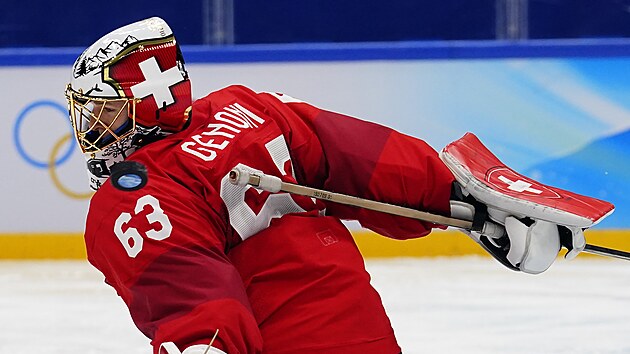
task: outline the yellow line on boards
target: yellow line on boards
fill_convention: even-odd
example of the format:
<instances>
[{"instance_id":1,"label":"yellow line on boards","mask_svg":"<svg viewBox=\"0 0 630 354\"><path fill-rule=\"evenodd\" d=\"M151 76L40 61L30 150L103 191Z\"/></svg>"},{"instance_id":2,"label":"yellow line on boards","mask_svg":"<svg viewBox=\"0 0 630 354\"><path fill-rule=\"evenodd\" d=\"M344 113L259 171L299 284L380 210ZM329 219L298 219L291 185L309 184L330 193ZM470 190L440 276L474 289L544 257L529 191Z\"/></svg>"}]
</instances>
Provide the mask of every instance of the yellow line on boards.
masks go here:
<instances>
[{"instance_id":1,"label":"yellow line on boards","mask_svg":"<svg viewBox=\"0 0 630 354\"><path fill-rule=\"evenodd\" d=\"M360 231L352 231L356 242L361 252L366 258L375 257L431 257L450 256L473 255L487 255L485 251L466 235L458 231L434 231L429 235L423 238L406 240L396 240L384 237L370 231L364 230Z\"/></svg>"},{"instance_id":2,"label":"yellow line on boards","mask_svg":"<svg viewBox=\"0 0 630 354\"><path fill-rule=\"evenodd\" d=\"M462 232L453 230L442 231L438 230L423 238L400 241L383 237L371 231L362 230L353 232L356 242L364 257L432 257L478 255L489 256L480 246ZM587 243L591 244L630 252L630 230L587 230L585 234ZM578 257L602 257L584 253ZM564 255L567 250L562 250L560 254Z\"/></svg>"},{"instance_id":3,"label":"yellow line on boards","mask_svg":"<svg viewBox=\"0 0 630 354\"><path fill-rule=\"evenodd\" d=\"M353 230L353 234L357 244L363 255L368 258L399 257L432 257L478 255L487 255L485 251L467 236L458 231L436 231L424 238L401 241L387 238L366 230ZM86 259L86 253L82 233L6 233L0 235L0 259L9 260L67 259ZM591 244L630 252L630 230L587 230L586 235L587 242ZM593 258L597 256L584 254L579 257L589 256Z\"/></svg>"},{"instance_id":4,"label":"yellow line on boards","mask_svg":"<svg viewBox=\"0 0 630 354\"><path fill-rule=\"evenodd\" d=\"M9 260L65 259L86 259L86 253L82 233L45 233L39 234L21 233L15 234L0 234L0 259Z\"/></svg>"}]
</instances>

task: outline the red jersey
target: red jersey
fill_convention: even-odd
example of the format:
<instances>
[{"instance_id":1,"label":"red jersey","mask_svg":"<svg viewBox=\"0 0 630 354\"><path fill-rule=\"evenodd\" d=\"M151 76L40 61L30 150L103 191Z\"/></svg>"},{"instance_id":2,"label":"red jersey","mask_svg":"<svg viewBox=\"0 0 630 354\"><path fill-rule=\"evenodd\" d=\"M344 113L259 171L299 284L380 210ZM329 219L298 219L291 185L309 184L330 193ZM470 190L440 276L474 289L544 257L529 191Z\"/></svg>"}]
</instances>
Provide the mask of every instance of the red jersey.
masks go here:
<instances>
[{"instance_id":1,"label":"red jersey","mask_svg":"<svg viewBox=\"0 0 630 354\"><path fill-rule=\"evenodd\" d=\"M129 158L147 165L148 185L137 191L119 191L106 182L91 199L85 235L88 258L124 300L137 327L152 340L155 354L162 342L174 341L182 350L192 344L209 343L218 328L219 333L213 345L230 353L396 353L400 351L377 292L372 288L359 251L340 219L358 220L363 226L389 237L404 239L424 236L436 225L285 193L273 194L229 183L227 173L235 167L276 175L285 181L448 215L452 176L432 148L420 140L382 126L324 110L282 94L254 92L242 86L229 86L195 102L190 125L184 130L139 149Z\"/></svg>"}]
</instances>

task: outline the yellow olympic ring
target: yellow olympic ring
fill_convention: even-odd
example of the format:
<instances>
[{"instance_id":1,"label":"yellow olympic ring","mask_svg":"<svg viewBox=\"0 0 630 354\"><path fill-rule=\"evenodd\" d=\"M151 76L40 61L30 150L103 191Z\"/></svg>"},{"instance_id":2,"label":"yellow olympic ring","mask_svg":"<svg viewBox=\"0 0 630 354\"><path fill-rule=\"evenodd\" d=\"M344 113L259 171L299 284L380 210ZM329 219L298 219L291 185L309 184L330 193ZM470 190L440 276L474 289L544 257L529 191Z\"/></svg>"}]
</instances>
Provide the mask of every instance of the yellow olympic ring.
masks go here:
<instances>
[{"instance_id":1,"label":"yellow olympic ring","mask_svg":"<svg viewBox=\"0 0 630 354\"><path fill-rule=\"evenodd\" d=\"M79 193L75 192L65 187L60 181L57 175L56 170L56 163L55 163L57 155L62 145L72 138L72 134L68 133L59 140L52 148L49 160L49 173L52 180L55 186L64 194L69 197L73 199L89 199L95 193L91 191L89 192Z\"/></svg>"}]
</instances>

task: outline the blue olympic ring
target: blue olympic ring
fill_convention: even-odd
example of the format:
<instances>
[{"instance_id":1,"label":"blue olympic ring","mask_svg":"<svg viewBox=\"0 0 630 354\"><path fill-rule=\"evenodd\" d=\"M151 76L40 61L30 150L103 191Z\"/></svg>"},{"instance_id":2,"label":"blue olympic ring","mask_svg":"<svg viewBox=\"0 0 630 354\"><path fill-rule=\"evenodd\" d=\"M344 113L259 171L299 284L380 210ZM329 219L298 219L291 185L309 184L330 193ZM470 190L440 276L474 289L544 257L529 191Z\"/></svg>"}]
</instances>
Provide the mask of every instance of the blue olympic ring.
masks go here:
<instances>
[{"instance_id":1,"label":"blue olympic ring","mask_svg":"<svg viewBox=\"0 0 630 354\"><path fill-rule=\"evenodd\" d=\"M56 102L49 100L39 100L30 104L23 109L18 116L14 126L13 135L17 151L23 159L32 165L38 168L49 168L50 166L49 162L45 161L38 161L28 155L24 149L20 140L20 130L22 123L29 112L37 108L44 107L51 107L61 112L68 123L70 127L71 134L74 134L72 126L67 118L68 114L67 110L63 106ZM55 160L55 166L59 166L69 159L75 147L74 144L69 144L67 151L57 160Z\"/></svg>"}]
</instances>

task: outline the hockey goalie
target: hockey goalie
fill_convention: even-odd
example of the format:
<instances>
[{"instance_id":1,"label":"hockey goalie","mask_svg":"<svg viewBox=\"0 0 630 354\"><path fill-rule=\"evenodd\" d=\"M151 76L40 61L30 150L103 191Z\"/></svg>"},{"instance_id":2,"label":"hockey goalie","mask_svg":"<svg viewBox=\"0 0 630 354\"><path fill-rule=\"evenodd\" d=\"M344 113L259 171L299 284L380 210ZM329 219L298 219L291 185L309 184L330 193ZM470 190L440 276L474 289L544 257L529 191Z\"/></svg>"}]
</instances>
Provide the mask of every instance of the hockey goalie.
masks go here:
<instances>
[{"instance_id":1,"label":"hockey goalie","mask_svg":"<svg viewBox=\"0 0 630 354\"><path fill-rule=\"evenodd\" d=\"M272 175L283 181L472 221L464 231L509 269L538 274L549 268L563 245L572 258L585 247L583 229L594 225L614 209L607 203L549 187L520 175L500 163L472 134L447 146L440 155L424 141L377 124L322 109L288 95L256 91L237 84L210 93L194 101L182 53L169 25L161 18L151 18L116 29L95 42L76 59L66 93L76 140L85 157L90 186L96 191L89 204L84 237L89 262L100 271L121 298L137 328L150 340L154 354L293 354L397 354L401 352L381 299L371 283L359 250L341 220L352 219L388 238L406 239L423 237L442 225L282 192L270 192L230 182L230 173L235 168ZM132 161L145 166L148 179L132 188L108 182L118 164Z\"/></svg>"}]
</instances>

